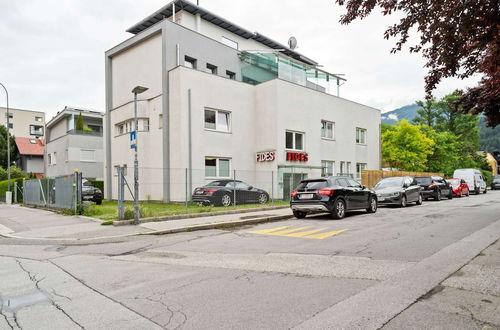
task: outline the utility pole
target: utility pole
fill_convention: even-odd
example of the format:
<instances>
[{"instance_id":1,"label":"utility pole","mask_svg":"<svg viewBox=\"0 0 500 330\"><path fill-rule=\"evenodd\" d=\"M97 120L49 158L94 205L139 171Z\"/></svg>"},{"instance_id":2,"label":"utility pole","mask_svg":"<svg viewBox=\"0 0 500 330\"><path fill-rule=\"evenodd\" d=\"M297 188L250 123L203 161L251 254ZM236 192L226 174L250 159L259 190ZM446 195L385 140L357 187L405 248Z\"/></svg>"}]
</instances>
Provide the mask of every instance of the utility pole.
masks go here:
<instances>
[{"instance_id":1,"label":"utility pole","mask_svg":"<svg viewBox=\"0 0 500 330\"><path fill-rule=\"evenodd\" d=\"M5 86L1 83L0 84L3 88L6 94L6 114L7 132L7 136L6 140L7 144L7 165L8 183L8 187L7 191L10 192L10 181L11 177L10 166L10 148L9 127L10 123L9 112L9 99L8 92Z\"/></svg>"},{"instance_id":2,"label":"utility pole","mask_svg":"<svg viewBox=\"0 0 500 330\"><path fill-rule=\"evenodd\" d=\"M148 88L140 86L136 86L132 91L134 95L134 117L135 139L135 145L134 149L135 153L134 164L134 224L137 225L140 223L139 220L140 215L139 214L139 172L138 153L137 148L138 150L138 128L137 105L137 95L142 93L148 90Z\"/></svg>"}]
</instances>

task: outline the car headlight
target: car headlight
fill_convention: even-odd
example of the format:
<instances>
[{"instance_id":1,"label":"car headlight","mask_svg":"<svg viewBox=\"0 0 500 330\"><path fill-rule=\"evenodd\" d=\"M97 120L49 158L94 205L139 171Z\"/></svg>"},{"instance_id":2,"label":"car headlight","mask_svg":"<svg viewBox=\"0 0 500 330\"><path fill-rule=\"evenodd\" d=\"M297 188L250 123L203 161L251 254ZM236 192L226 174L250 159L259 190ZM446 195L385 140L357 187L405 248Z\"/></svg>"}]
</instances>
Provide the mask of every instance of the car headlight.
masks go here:
<instances>
[{"instance_id":1,"label":"car headlight","mask_svg":"<svg viewBox=\"0 0 500 330\"><path fill-rule=\"evenodd\" d=\"M401 194L398 192L394 192L396 193L392 193L391 196L392 197L397 197Z\"/></svg>"}]
</instances>

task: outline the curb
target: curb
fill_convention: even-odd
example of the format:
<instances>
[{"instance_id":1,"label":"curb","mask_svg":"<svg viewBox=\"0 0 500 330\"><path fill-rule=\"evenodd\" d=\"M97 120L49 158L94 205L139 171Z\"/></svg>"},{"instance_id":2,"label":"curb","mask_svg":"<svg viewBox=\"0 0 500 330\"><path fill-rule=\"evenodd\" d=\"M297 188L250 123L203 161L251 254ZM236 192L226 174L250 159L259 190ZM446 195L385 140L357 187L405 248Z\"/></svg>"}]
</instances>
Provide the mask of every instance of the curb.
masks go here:
<instances>
[{"instance_id":1,"label":"curb","mask_svg":"<svg viewBox=\"0 0 500 330\"><path fill-rule=\"evenodd\" d=\"M237 220L222 222L202 224L194 225L186 227L177 228L164 230L159 230L147 233L141 233L137 235L160 235L176 233L185 232L204 230L217 229L224 226L239 226L256 224L290 219L294 217L293 215L281 215L279 216L274 216L262 218L249 219L241 220Z\"/></svg>"},{"instance_id":2,"label":"curb","mask_svg":"<svg viewBox=\"0 0 500 330\"><path fill-rule=\"evenodd\" d=\"M235 210L208 212L187 214L183 214L167 216L144 218L140 219L140 224L145 223L155 222L159 222L171 220L177 220L197 218L213 216L246 213L256 212L263 211L269 211L288 208L290 207L287 204L282 206L275 206L260 208L254 208ZM113 220L113 226L117 226L132 225L134 221L133 219L131 220Z\"/></svg>"}]
</instances>

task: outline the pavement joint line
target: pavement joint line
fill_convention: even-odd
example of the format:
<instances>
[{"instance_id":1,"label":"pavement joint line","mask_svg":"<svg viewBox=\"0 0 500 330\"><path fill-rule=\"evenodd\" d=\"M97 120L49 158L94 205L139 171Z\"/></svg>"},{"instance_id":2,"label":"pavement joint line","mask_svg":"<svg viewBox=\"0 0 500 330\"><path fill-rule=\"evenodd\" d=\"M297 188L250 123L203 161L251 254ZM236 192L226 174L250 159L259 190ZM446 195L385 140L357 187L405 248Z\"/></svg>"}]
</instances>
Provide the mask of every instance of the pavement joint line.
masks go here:
<instances>
[{"instance_id":1,"label":"pavement joint line","mask_svg":"<svg viewBox=\"0 0 500 330\"><path fill-rule=\"evenodd\" d=\"M499 239L500 227L500 218L489 225L457 241L382 282L376 284L352 296L325 309L293 327L293 329L379 329L402 311L410 306L440 283L467 264L486 248ZM365 312L360 315L359 310L363 310Z\"/></svg>"}]
</instances>

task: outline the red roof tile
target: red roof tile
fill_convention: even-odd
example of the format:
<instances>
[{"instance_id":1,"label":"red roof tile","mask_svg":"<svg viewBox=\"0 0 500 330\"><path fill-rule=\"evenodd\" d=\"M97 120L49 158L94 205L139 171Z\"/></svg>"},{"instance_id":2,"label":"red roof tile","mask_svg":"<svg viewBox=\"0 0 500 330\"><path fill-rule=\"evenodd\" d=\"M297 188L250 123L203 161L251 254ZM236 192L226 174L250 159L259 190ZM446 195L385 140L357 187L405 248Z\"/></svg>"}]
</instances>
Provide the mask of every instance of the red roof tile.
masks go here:
<instances>
[{"instance_id":1,"label":"red roof tile","mask_svg":"<svg viewBox=\"0 0 500 330\"><path fill-rule=\"evenodd\" d=\"M18 149L20 154L23 155L39 155L43 156L44 154L44 143L43 139L32 138L16 137L15 140Z\"/></svg>"}]
</instances>

